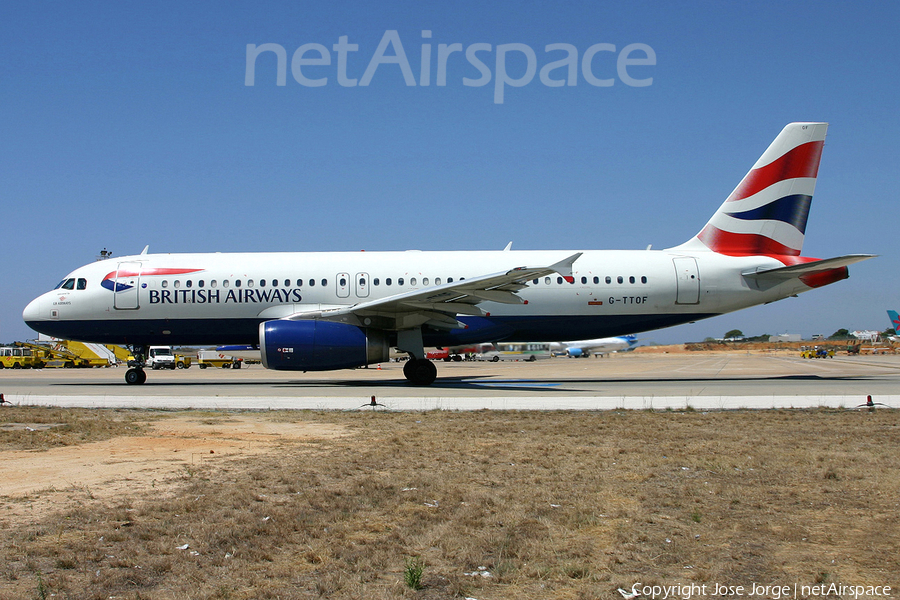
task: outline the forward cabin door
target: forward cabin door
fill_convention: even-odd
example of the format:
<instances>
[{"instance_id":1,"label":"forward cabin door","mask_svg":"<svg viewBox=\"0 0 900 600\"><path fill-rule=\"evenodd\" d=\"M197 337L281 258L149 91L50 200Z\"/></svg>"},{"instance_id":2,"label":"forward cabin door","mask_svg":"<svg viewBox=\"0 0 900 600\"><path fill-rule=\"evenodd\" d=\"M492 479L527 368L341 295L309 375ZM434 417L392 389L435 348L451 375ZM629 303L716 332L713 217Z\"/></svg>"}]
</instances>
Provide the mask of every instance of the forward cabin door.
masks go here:
<instances>
[{"instance_id":1,"label":"forward cabin door","mask_svg":"<svg viewBox=\"0 0 900 600\"><path fill-rule=\"evenodd\" d=\"M134 310L139 308L139 299L138 294L140 283L141 262L120 262L118 266L114 283L114 308L121 310Z\"/></svg>"},{"instance_id":2,"label":"forward cabin door","mask_svg":"<svg viewBox=\"0 0 900 600\"><path fill-rule=\"evenodd\" d=\"M700 295L700 282L698 266L695 258L689 257L677 257L673 259L676 272L677 289L676 304L698 304Z\"/></svg>"}]
</instances>

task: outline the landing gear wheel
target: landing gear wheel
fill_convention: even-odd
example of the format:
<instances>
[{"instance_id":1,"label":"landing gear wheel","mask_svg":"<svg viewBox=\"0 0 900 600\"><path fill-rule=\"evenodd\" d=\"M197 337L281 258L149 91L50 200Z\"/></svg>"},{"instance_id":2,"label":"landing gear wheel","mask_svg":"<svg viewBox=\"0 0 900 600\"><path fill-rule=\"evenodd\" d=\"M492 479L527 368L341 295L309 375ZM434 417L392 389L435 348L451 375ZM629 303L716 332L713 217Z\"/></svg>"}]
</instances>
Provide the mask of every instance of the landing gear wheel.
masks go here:
<instances>
[{"instance_id":1,"label":"landing gear wheel","mask_svg":"<svg viewBox=\"0 0 900 600\"><path fill-rule=\"evenodd\" d=\"M125 380L127 384L137 384L137 385L145 383L147 377L145 372L142 369L132 368L127 370L125 376Z\"/></svg>"},{"instance_id":2,"label":"landing gear wheel","mask_svg":"<svg viewBox=\"0 0 900 600\"><path fill-rule=\"evenodd\" d=\"M431 385L435 381L437 374L437 370L433 363L426 359L411 359L406 364L403 369L405 377L414 385L423 386Z\"/></svg>"}]
</instances>

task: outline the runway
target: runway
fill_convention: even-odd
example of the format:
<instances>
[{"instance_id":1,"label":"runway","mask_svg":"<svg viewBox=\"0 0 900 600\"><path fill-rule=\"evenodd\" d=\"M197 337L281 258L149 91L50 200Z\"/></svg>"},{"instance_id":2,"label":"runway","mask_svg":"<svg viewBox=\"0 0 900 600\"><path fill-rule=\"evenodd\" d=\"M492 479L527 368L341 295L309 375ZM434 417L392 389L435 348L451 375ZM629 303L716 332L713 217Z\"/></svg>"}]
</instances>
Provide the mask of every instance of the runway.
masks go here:
<instances>
[{"instance_id":1,"label":"runway","mask_svg":"<svg viewBox=\"0 0 900 600\"><path fill-rule=\"evenodd\" d=\"M535 362L465 363L437 363L440 378L430 387L411 387L402 376L402 364L388 363L363 369L310 373L268 371L258 365L238 370L225 369L149 371L147 384L130 387L123 382L125 368L78 370L0 370L0 391L8 402L21 405L166 409L195 409L436 410L570 410L665 409L809 408L814 407L851 408L865 403L868 395L888 407L900 407L900 356L839 356L832 359L803 359L792 354L764 354L699 352L671 354L630 353L599 359L549 359Z\"/></svg>"}]
</instances>

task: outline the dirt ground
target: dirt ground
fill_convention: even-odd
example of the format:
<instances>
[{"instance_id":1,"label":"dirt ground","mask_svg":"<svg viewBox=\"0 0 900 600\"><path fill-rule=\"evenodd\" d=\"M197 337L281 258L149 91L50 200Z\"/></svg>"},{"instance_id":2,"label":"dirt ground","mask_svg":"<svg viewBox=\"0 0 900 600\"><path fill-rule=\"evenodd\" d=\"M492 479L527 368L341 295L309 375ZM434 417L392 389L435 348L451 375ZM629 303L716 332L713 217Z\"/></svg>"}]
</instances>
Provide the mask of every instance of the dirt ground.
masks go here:
<instances>
[{"instance_id":1,"label":"dirt ground","mask_svg":"<svg viewBox=\"0 0 900 600\"><path fill-rule=\"evenodd\" d=\"M59 510L81 502L85 497L93 499L111 498L120 494L139 495L148 491L161 492L175 476L193 467L217 465L234 459L267 453L288 442L330 439L344 434L343 426L323 423L276 423L253 413L230 415L226 417L186 413L180 414L146 423L150 430L146 435L116 437L112 439L40 450L2 450L0 464L0 503L4 518L37 520L49 510ZM50 431L55 424L39 423L7 423L3 430Z\"/></svg>"}]
</instances>

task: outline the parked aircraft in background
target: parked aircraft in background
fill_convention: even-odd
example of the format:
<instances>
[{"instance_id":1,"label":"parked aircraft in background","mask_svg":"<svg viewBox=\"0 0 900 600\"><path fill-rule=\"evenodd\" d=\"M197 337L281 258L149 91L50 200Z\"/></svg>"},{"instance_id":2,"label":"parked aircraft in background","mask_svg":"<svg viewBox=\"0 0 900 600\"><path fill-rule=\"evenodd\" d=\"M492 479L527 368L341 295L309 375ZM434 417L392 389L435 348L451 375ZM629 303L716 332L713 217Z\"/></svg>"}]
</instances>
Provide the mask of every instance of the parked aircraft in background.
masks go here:
<instances>
[{"instance_id":1,"label":"parked aircraft in background","mask_svg":"<svg viewBox=\"0 0 900 600\"><path fill-rule=\"evenodd\" d=\"M800 256L827 123L795 123L787 125L699 233L683 244L664 250L475 251L420 252L147 254L95 262L74 270L54 289L33 300L22 312L27 325L40 332L72 340L130 345L137 359L152 345L257 344L266 368L303 371L339 369L386 361L392 346L410 355L403 372L413 384L431 385L438 371L426 357L425 347L461 346L485 342L540 342L617 336L668 327L786 298L848 277L848 266L872 255L850 255L823 260ZM143 383L147 377L140 365L126 372L127 383Z\"/></svg>"},{"instance_id":2,"label":"parked aircraft in background","mask_svg":"<svg viewBox=\"0 0 900 600\"><path fill-rule=\"evenodd\" d=\"M589 340L562 342L554 342L550 344L550 351L554 354L564 354L570 357L590 357L592 354L601 356L608 353L628 350L634 347L637 342L637 337L633 335L615 337L601 338Z\"/></svg>"},{"instance_id":3,"label":"parked aircraft in background","mask_svg":"<svg viewBox=\"0 0 900 600\"><path fill-rule=\"evenodd\" d=\"M897 341L900 336L900 316L897 311L892 310L888 310L887 312L893 328L896 335L891 336L891 341Z\"/></svg>"}]
</instances>

